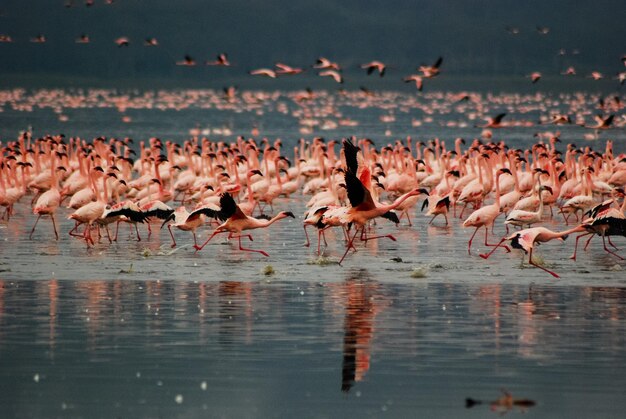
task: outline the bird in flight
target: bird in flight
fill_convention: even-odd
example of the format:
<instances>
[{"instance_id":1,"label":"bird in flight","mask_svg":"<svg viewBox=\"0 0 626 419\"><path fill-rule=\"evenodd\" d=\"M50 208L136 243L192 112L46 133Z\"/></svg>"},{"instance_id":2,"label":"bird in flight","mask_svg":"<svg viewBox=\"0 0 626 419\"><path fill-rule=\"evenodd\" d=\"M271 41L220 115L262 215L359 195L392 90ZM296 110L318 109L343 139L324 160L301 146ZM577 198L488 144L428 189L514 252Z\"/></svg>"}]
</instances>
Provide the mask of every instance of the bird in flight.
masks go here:
<instances>
[{"instance_id":1,"label":"bird in flight","mask_svg":"<svg viewBox=\"0 0 626 419\"><path fill-rule=\"evenodd\" d=\"M117 46L120 47L128 47L130 43L129 39L126 37L119 37L114 41Z\"/></svg>"},{"instance_id":2,"label":"bird in flight","mask_svg":"<svg viewBox=\"0 0 626 419\"><path fill-rule=\"evenodd\" d=\"M226 67L231 65L230 61L229 61L226 53L221 53L217 55L216 60L212 61L208 61L207 60L206 65L211 66L222 66Z\"/></svg>"},{"instance_id":3,"label":"bird in flight","mask_svg":"<svg viewBox=\"0 0 626 419\"><path fill-rule=\"evenodd\" d=\"M418 69L422 74L424 78L432 78L440 74L440 67L442 63L443 58L439 57L437 61L431 66L425 65L421 65Z\"/></svg>"},{"instance_id":4,"label":"bird in flight","mask_svg":"<svg viewBox=\"0 0 626 419\"><path fill-rule=\"evenodd\" d=\"M366 63L361 65L361 68L366 69L368 75L371 75L374 71L378 72L380 77L383 77L385 73L387 66L383 63L379 61L372 61L368 63Z\"/></svg>"}]
</instances>

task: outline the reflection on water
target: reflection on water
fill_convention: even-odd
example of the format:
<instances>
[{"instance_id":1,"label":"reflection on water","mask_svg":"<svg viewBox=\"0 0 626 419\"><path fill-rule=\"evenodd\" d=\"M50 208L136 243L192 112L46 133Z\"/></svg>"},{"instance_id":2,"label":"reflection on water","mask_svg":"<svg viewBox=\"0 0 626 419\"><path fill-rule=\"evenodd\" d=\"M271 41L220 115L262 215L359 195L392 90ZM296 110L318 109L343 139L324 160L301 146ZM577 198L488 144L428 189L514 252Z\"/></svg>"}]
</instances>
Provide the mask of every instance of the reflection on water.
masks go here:
<instances>
[{"instance_id":1,"label":"reflection on water","mask_svg":"<svg viewBox=\"0 0 626 419\"><path fill-rule=\"evenodd\" d=\"M8 417L59 417L290 416L380 416L384 411L395 416L485 416L486 409L464 409L465 397L488 400L502 388L538 402L529 415L569 417L573 415L619 417L626 406L623 394L626 383L626 289L617 287L587 287L428 283L424 284L393 284L382 282L367 270L347 270L343 281L188 281L179 280L118 281L0 281L0 362L1 404Z\"/></svg>"}]
</instances>

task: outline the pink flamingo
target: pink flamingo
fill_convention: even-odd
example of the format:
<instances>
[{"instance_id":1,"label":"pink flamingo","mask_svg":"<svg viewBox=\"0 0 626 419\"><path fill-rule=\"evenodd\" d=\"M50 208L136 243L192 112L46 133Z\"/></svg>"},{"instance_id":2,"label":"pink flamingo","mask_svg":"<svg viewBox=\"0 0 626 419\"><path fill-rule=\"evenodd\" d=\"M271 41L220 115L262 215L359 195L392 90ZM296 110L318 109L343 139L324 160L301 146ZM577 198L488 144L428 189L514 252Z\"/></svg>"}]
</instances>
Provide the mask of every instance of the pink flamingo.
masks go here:
<instances>
[{"instance_id":1,"label":"pink flamingo","mask_svg":"<svg viewBox=\"0 0 626 419\"><path fill-rule=\"evenodd\" d=\"M284 211L279 213L274 217L268 220L255 218L248 216L243 213L229 193L222 193L220 201L220 211L214 211L207 208L202 209L202 213L211 216L217 217L224 222L216 228L209 238L200 246L193 245L198 252L217 234L228 231L230 233L228 238L238 238L239 250L251 252L256 252L268 257L268 253L262 250L243 248L241 243L242 231L268 227L278 220L288 217L295 218L292 212ZM247 237L252 241L252 236L248 234L243 236Z\"/></svg>"},{"instance_id":2,"label":"pink flamingo","mask_svg":"<svg viewBox=\"0 0 626 419\"><path fill-rule=\"evenodd\" d=\"M463 223L463 227L475 227L475 230L468 243L468 254L471 254L470 250L472 242L477 232L481 227L485 227L485 246L495 246L487 243L488 231L489 225L493 225L494 221L501 212L500 207L500 193L499 178L501 174L506 173L512 174L507 168L501 168L496 175L496 192L495 201L493 204L484 206L474 211Z\"/></svg>"},{"instance_id":3,"label":"pink flamingo","mask_svg":"<svg viewBox=\"0 0 626 419\"><path fill-rule=\"evenodd\" d=\"M52 221L56 240L59 238L55 220L55 213L60 204L61 196L58 185L58 180L55 172L58 170L66 171L65 167L59 167L55 169L57 159L53 158L50 163L51 179L51 188L40 196L34 206L33 211L34 214L38 215L37 219L28 237L32 239L32 235L34 232L37 224L42 215L49 215Z\"/></svg>"},{"instance_id":4,"label":"pink flamingo","mask_svg":"<svg viewBox=\"0 0 626 419\"><path fill-rule=\"evenodd\" d=\"M559 275L533 262L532 257L533 248L535 243L543 243L555 239L565 240L569 234L582 231L586 229L581 225L580 225L570 229L560 232L555 232L543 227L534 227L518 231L508 237L503 238L488 254L481 254L480 256L484 259L488 259L498 247L506 240L511 240L511 246L514 248L520 249L529 254L529 263L534 266L539 268L550 274L555 278L559 278Z\"/></svg>"}]
</instances>

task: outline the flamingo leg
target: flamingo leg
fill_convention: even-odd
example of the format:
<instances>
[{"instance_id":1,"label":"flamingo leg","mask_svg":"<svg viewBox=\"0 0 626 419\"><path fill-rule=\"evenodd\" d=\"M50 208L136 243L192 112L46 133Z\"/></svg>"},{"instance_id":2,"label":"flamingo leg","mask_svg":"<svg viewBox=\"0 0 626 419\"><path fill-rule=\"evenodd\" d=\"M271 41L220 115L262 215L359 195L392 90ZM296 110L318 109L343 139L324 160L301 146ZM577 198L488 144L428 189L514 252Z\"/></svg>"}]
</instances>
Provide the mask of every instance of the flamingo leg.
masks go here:
<instances>
[{"instance_id":1,"label":"flamingo leg","mask_svg":"<svg viewBox=\"0 0 626 419\"><path fill-rule=\"evenodd\" d=\"M108 230L108 225L105 225L105 229L107 236L108 239L110 244L112 243L112 242L109 229Z\"/></svg>"},{"instance_id":2,"label":"flamingo leg","mask_svg":"<svg viewBox=\"0 0 626 419\"><path fill-rule=\"evenodd\" d=\"M116 231L115 236L113 240L117 242L119 230L119 227L120 221L117 221L116 224Z\"/></svg>"},{"instance_id":3,"label":"flamingo leg","mask_svg":"<svg viewBox=\"0 0 626 419\"><path fill-rule=\"evenodd\" d=\"M309 247L310 245L310 241L308 233L306 227L306 225L303 225L304 233L305 231L306 243L304 245L305 247ZM318 245L318 254L319 252L319 243Z\"/></svg>"},{"instance_id":4,"label":"flamingo leg","mask_svg":"<svg viewBox=\"0 0 626 419\"><path fill-rule=\"evenodd\" d=\"M467 206L467 202L465 202L459 217L461 219L463 219L463 214Z\"/></svg>"},{"instance_id":5,"label":"flamingo leg","mask_svg":"<svg viewBox=\"0 0 626 419\"><path fill-rule=\"evenodd\" d=\"M585 250L586 251L590 243L590 242L594 236L593 233L590 238L587 241L585 245L583 250Z\"/></svg>"},{"instance_id":6,"label":"flamingo leg","mask_svg":"<svg viewBox=\"0 0 626 419\"><path fill-rule=\"evenodd\" d=\"M574 252L570 258L571 259L575 261L576 261L577 249L579 239L583 237L595 233L584 233L582 234L577 236L575 242L575 247Z\"/></svg>"},{"instance_id":7,"label":"flamingo leg","mask_svg":"<svg viewBox=\"0 0 626 419\"><path fill-rule=\"evenodd\" d=\"M78 234L73 233L75 232L75 231L81 223L80 223L77 221L76 220L74 227L67 233L71 236L75 236L73 237L81 236Z\"/></svg>"},{"instance_id":8,"label":"flamingo leg","mask_svg":"<svg viewBox=\"0 0 626 419\"><path fill-rule=\"evenodd\" d=\"M411 226L413 225L411 219L410 214L409 216L408 210L404 210L402 214L405 214L408 222L408 225Z\"/></svg>"},{"instance_id":9,"label":"flamingo leg","mask_svg":"<svg viewBox=\"0 0 626 419\"><path fill-rule=\"evenodd\" d=\"M138 242L142 240L141 239L137 224L138 223L133 223L134 225L137 237L137 240ZM148 223L149 229L149 236L147 237L150 237L151 231L150 226Z\"/></svg>"},{"instance_id":10,"label":"flamingo leg","mask_svg":"<svg viewBox=\"0 0 626 419\"><path fill-rule=\"evenodd\" d=\"M607 248L605 240L605 236L604 235L602 236L603 242L604 250L610 254L611 254L616 257L620 259L620 260L624 260L624 258L616 253L612 251Z\"/></svg>"},{"instance_id":11,"label":"flamingo leg","mask_svg":"<svg viewBox=\"0 0 626 419\"><path fill-rule=\"evenodd\" d=\"M472 255L471 254L470 250L472 242L477 232L480 227L476 227L476 228L470 239L468 243L468 255Z\"/></svg>"},{"instance_id":12,"label":"flamingo leg","mask_svg":"<svg viewBox=\"0 0 626 419\"><path fill-rule=\"evenodd\" d=\"M554 272L547 269L539 265L535 264L532 260L532 252L533 250L531 246L529 254L529 264L530 264L541 269L550 274L554 277L556 278L560 278L560 276Z\"/></svg>"},{"instance_id":13,"label":"flamingo leg","mask_svg":"<svg viewBox=\"0 0 626 419\"><path fill-rule=\"evenodd\" d=\"M171 224L168 224L168 228L170 235L172 239L172 241L171 248L177 247L176 246L176 242L173 233L171 229ZM194 245L195 243L195 233L194 235Z\"/></svg>"},{"instance_id":14,"label":"flamingo leg","mask_svg":"<svg viewBox=\"0 0 626 419\"><path fill-rule=\"evenodd\" d=\"M34 225L31 230L30 234L29 239L32 239L32 234L34 233L36 226L38 222L41 217L41 214L39 214Z\"/></svg>"},{"instance_id":15,"label":"flamingo leg","mask_svg":"<svg viewBox=\"0 0 626 419\"><path fill-rule=\"evenodd\" d=\"M354 234L350 240L348 244L345 252L341 259L340 259L339 263L341 266L342 261L344 260L348 253L351 248L354 248L353 243L354 240L359 231L358 229L354 229L356 230Z\"/></svg>"},{"instance_id":16,"label":"flamingo leg","mask_svg":"<svg viewBox=\"0 0 626 419\"><path fill-rule=\"evenodd\" d=\"M200 246L199 247L196 243L194 246L197 252L198 251L202 250L209 241L216 235L224 231L214 231L208 239Z\"/></svg>"},{"instance_id":17,"label":"flamingo leg","mask_svg":"<svg viewBox=\"0 0 626 419\"><path fill-rule=\"evenodd\" d=\"M436 213L430 220L429 223L429 225L433 225L432 224L437 215ZM446 225L447 223L447 216L446 218Z\"/></svg>"},{"instance_id":18,"label":"flamingo leg","mask_svg":"<svg viewBox=\"0 0 626 419\"><path fill-rule=\"evenodd\" d=\"M262 250L258 250L247 248L242 247L241 240L242 235L235 236L238 238L239 247L239 250L244 251L252 252L256 252L261 254L267 257L269 257L269 254ZM248 236L250 239L250 235L243 235L243 237Z\"/></svg>"},{"instance_id":19,"label":"flamingo leg","mask_svg":"<svg viewBox=\"0 0 626 419\"><path fill-rule=\"evenodd\" d=\"M497 249L507 238L505 237L503 237L498 244L494 245L494 247L489 253L485 254L480 254L479 256L484 259L488 259ZM510 250L505 246L507 248L507 252L510 252Z\"/></svg>"},{"instance_id":20,"label":"flamingo leg","mask_svg":"<svg viewBox=\"0 0 626 419\"><path fill-rule=\"evenodd\" d=\"M488 227L485 225L485 245L490 247L497 246L495 247L500 246L501 242L497 244L490 244L487 242L488 232ZM507 253L511 251L510 250L508 247L509 246L504 245L507 251Z\"/></svg>"},{"instance_id":21,"label":"flamingo leg","mask_svg":"<svg viewBox=\"0 0 626 419\"><path fill-rule=\"evenodd\" d=\"M611 236L607 236L607 238L609 245L611 245L615 250L619 250L619 248L618 248L613 244L611 240Z\"/></svg>"},{"instance_id":22,"label":"flamingo leg","mask_svg":"<svg viewBox=\"0 0 626 419\"><path fill-rule=\"evenodd\" d=\"M55 216L54 218L54 213L52 213L51 216L53 227L55 233L55 237L58 242L59 237L56 225Z\"/></svg>"}]
</instances>

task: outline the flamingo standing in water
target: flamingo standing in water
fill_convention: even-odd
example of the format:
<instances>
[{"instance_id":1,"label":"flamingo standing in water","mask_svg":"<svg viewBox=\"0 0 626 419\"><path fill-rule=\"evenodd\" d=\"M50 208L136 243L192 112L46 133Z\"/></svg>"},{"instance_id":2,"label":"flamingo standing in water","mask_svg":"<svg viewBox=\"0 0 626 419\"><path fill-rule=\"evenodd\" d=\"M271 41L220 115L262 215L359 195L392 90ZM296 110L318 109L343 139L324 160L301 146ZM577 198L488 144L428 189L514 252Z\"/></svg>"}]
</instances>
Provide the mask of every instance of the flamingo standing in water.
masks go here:
<instances>
[{"instance_id":1,"label":"flamingo standing in water","mask_svg":"<svg viewBox=\"0 0 626 419\"><path fill-rule=\"evenodd\" d=\"M59 238L55 220L55 213L60 204L61 199L56 172L58 170L66 171L65 167L56 167L56 158L53 157L50 163L51 179L51 185L50 189L42 194L37 200L34 206L33 211L34 214L38 215L37 219L30 233L29 239L32 239L32 235L34 232L37 224L42 215L49 215L51 218L54 230L56 241Z\"/></svg>"},{"instance_id":2,"label":"flamingo standing in water","mask_svg":"<svg viewBox=\"0 0 626 419\"><path fill-rule=\"evenodd\" d=\"M241 244L242 231L268 227L278 220L288 217L295 218L292 212L284 211L279 213L274 217L268 220L255 218L248 216L243 213L229 193L222 193L220 200L220 210L216 211L205 207L201 212L209 216L218 218L224 222L216 228L209 238L200 246L194 244L194 248L199 251L217 234L228 231L230 233L228 238L238 238L239 250L251 252L256 252L268 257L268 253L262 250L243 248ZM248 234L243 236L247 237L252 241L252 236Z\"/></svg>"},{"instance_id":3,"label":"flamingo standing in water","mask_svg":"<svg viewBox=\"0 0 626 419\"><path fill-rule=\"evenodd\" d=\"M470 254L471 244L476 234L481 227L485 227L485 246L495 246L487 243L488 231L489 225L493 225L494 221L501 212L500 205L500 193L499 178L501 174L506 173L511 174L510 169L503 168L498 171L496 178L496 192L495 201L493 204L484 206L474 211L463 223L463 227L475 227L475 230L468 243L468 254Z\"/></svg>"}]
</instances>

